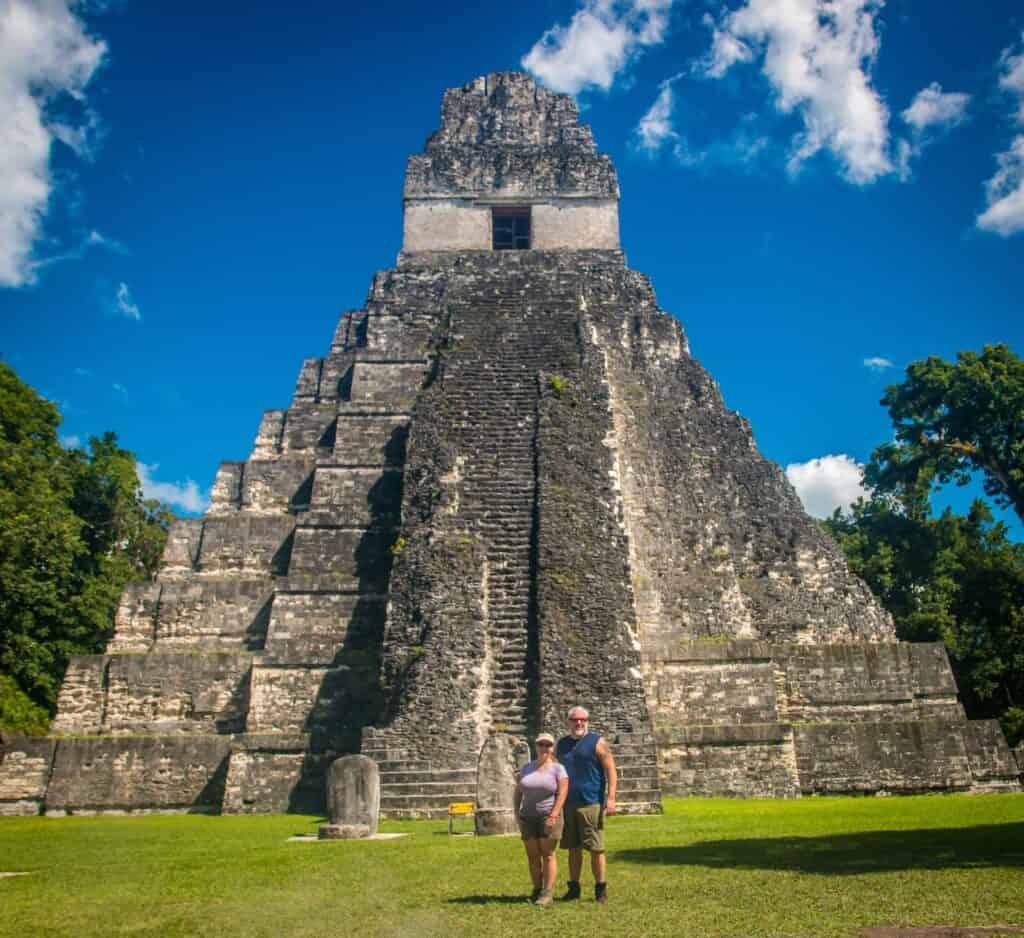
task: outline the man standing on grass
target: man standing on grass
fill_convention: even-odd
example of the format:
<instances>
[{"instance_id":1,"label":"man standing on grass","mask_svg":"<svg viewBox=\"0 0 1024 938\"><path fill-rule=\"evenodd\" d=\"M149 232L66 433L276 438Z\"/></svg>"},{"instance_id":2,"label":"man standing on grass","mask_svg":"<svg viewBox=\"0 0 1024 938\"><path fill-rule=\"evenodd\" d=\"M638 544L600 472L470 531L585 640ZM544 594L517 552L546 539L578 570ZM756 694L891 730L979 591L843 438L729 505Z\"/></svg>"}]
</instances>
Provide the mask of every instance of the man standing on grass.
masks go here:
<instances>
[{"instance_id":1,"label":"man standing on grass","mask_svg":"<svg viewBox=\"0 0 1024 938\"><path fill-rule=\"evenodd\" d=\"M569 735L560 738L556 748L557 759L565 767L569 780L569 789L564 811L564 829L560 847L569 851L569 881L564 900L577 900L581 897L580 880L582 865L582 852L585 848L590 854L592 871L595 883L595 900L600 903L607 903L606 864L604 841L604 815L616 814L617 772L612 754L606 740L598 734L589 732L589 713L584 707L574 705L568 713Z\"/></svg>"}]
</instances>

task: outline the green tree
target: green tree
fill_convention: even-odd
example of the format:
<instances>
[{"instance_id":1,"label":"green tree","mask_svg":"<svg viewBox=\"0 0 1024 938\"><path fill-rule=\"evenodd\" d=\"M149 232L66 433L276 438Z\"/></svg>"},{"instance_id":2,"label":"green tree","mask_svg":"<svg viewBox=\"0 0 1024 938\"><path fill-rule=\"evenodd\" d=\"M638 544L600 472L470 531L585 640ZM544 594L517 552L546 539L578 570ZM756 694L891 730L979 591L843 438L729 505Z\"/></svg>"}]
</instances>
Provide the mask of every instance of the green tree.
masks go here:
<instances>
[{"instance_id":1,"label":"green tree","mask_svg":"<svg viewBox=\"0 0 1024 938\"><path fill-rule=\"evenodd\" d=\"M889 410L895 430L895 441L878 446L865 470L865 483L876 491L896 494L908 511L919 516L927 512L928 495L934 486L951 482L964 486L976 472L982 474L985 492L1000 506L1011 507L1024 522L1024 361L1003 344L984 346L982 353L959 352L955 365L935 356L909 364L904 382L890 386L881 401Z\"/></svg>"},{"instance_id":2,"label":"green tree","mask_svg":"<svg viewBox=\"0 0 1024 938\"><path fill-rule=\"evenodd\" d=\"M70 655L99 651L110 636L118 597L129 580L150 577L155 571L172 514L166 506L143 500L132 453L118 447L114 434L92 439L88 449L65 450L57 440L60 415L55 406L22 382L10 367L0 362L0 676L7 675L33 703L51 712ZM27 712L9 703L0 716L11 729L13 711ZM9 685L5 684L5 701L15 700Z\"/></svg>"},{"instance_id":3,"label":"green tree","mask_svg":"<svg viewBox=\"0 0 1024 938\"><path fill-rule=\"evenodd\" d=\"M1005 524L994 521L988 505L976 499L966 517L946 511L936 519L911 515L892 497L877 495L854 505L848 516L838 512L824 524L845 552L852 570L863 578L894 619L898 638L910 641L942 641L946 645L966 711L971 718L999 717L1012 744L1024 735L1024 545L1010 542Z\"/></svg>"}]
</instances>

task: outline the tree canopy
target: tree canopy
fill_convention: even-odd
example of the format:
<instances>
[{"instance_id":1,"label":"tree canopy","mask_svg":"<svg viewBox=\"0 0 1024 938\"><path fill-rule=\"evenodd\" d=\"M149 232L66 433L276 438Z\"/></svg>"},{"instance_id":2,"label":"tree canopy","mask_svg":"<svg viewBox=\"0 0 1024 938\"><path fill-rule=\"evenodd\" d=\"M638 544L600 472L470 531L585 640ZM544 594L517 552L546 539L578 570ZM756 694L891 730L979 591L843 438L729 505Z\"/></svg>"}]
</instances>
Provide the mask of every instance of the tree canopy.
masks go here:
<instances>
[{"instance_id":1,"label":"tree canopy","mask_svg":"<svg viewBox=\"0 0 1024 938\"><path fill-rule=\"evenodd\" d=\"M959 352L955 365L935 356L910 364L904 382L888 387L881 403L889 408L895 431L895 441L881 445L874 452L865 472L865 484L878 491L897 494L908 511L923 511L933 486L951 482L964 486L976 472L982 474L985 492L1000 506L1011 507L1024 522L1024 361L1003 344L986 345L980 355L974 351Z\"/></svg>"},{"instance_id":2,"label":"tree canopy","mask_svg":"<svg viewBox=\"0 0 1024 938\"><path fill-rule=\"evenodd\" d=\"M51 712L70 655L100 651L112 632L114 611L127 581L150 577L155 572L172 513L168 507L143 498L132 453L119 447L114 433L90 439L88 449L64 449L56 436L61 420L57 407L25 384L9 366L0 362L0 677L10 678L0 687L0 721L11 730L38 725L28 702Z\"/></svg>"},{"instance_id":3,"label":"tree canopy","mask_svg":"<svg viewBox=\"0 0 1024 938\"><path fill-rule=\"evenodd\" d=\"M960 352L954 365L935 356L910 364L905 381L889 387L882 400L893 420L896 441L878 446L864 472L872 496L855 504L848 515L838 511L824 524L846 553L852 570L863 577L885 608L893 615L898 638L911 641L943 641L947 647L966 711L971 718L999 717L1012 744L1024 737L1024 545L1011 541L1006 524L995 521L987 503L976 499L965 517L947 510L938 517L931 516L931 496L938 485L950 482L964 484L980 472L986 492L998 506L1012 507L1024 521L1024 362L1004 345L988 345L980 353Z\"/></svg>"}]
</instances>

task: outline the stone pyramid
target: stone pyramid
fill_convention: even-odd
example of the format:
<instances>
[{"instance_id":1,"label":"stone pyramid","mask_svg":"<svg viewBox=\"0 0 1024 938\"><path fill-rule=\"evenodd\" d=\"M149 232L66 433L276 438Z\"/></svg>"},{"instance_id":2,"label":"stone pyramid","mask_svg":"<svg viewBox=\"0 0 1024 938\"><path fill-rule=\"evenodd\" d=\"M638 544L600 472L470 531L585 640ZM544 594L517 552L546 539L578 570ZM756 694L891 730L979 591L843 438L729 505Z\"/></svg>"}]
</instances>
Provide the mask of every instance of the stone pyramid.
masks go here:
<instances>
[{"instance_id":1,"label":"stone pyramid","mask_svg":"<svg viewBox=\"0 0 1024 938\"><path fill-rule=\"evenodd\" d=\"M68 670L50 738L7 741L0 773L0 811L7 813L119 811L321 811L325 766L339 754L361 751L380 763L385 815L438 815L450 801L474 798L476 756L489 734L560 731L569 704L588 705L594 726L612 739L622 774L620 802L628 812L660 811L661 793L795 797L803 793L1016 789L1018 768L995 721L966 721L943 647L898 643L889 618L800 503L778 467L758 454L747 422L725 408L717 385L692 357L679 322L659 309L649 280L628 268L618 242L618 179L569 98L538 87L523 73L497 73L444 93L440 128L408 163L404 192L404 242L396 267L375 275L365 307L342 316L328 354L304 362L290 407L265 412L249 459L220 466L207 516L174 523L156 582L134 585L124 594L107 654L74 658Z\"/></svg>"}]
</instances>

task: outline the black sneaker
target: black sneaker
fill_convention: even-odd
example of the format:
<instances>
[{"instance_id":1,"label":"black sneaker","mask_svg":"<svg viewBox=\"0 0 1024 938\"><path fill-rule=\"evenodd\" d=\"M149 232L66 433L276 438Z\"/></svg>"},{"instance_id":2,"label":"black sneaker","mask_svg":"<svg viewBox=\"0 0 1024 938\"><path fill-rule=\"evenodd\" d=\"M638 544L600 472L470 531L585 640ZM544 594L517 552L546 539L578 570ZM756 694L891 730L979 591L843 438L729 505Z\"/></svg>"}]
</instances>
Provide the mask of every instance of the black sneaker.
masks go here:
<instances>
[{"instance_id":1,"label":"black sneaker","mask_svg":"<svg viewBox=\"0 0 1024 938\"><path fill-rule=\"evenodd\" d=\"M532 891L529 901L532 903L536 903L537 900L540 896L542 891L541 887L535 887Z\"/></svg>"},{"instance_id":2,"label":"black sneaker","mask_svg":"<svg viewBox=\"0 0 1024 938\"><path fill-rule=\"evenodd\" d=\"M608 902L607 889L607 883L595 883L595 901L602 904L606 904Z\"/></svg>"},{"instance_id":3,"label":"black sneaker","mask_svg":"<svg viewBox=\"0 0 1024 938\"><path fill-rule=\"evenodd\" d=\"M576 881L567 881L567 891L560 901L580 900L581 896L580 882Z\"/></svg>"}]
</instances>

